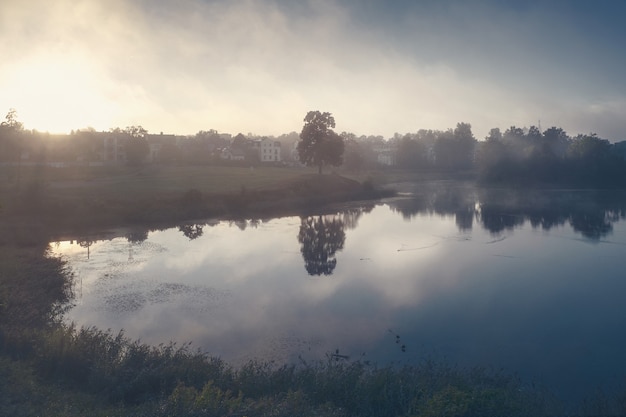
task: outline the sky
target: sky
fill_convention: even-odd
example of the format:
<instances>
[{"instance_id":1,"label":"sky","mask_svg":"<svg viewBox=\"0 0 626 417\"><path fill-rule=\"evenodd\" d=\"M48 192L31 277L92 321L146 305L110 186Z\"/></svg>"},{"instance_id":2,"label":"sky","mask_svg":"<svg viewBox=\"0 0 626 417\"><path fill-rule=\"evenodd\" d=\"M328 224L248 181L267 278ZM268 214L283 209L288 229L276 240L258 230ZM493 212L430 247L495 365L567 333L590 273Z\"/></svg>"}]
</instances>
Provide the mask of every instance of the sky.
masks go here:
<instances>
[{"instance_id":1,"label":"sky","mask_svg":"<svg viewBox=\"0 0 626 417\"><path fill-rule=\"evenodd\" d=\"M151 133L191 134L210 129L233 134L277 135L301 130L305 114L311 110L328 111L335 117L336 131L388 137L424 129L450 129L460 122L471 123L475 137L482 140L491 128L540 126L544 130L555 125L573 135L592 132L612 141L626 140L626 24L626 1L550 1L352 0L4 0L0 12L0 114L14 107L25 128L60 133L90 127L101 130L140 124Z\"/></svg>"}]
</instances>

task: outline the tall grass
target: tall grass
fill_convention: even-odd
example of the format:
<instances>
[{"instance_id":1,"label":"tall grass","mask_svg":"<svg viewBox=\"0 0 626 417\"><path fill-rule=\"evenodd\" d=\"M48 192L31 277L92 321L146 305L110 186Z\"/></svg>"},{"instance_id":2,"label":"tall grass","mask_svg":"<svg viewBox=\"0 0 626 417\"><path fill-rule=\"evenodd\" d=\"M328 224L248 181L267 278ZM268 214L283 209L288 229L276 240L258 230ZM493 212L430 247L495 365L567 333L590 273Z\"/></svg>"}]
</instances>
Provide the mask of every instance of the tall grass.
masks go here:
<instances>
[{"instance_id":1,"label":"tall grass","mask_svg":"<svg viewBox=\"0 0 626 417\"><path fill-rule=\"evenodd\" d=\"M472 416L497 416L555 415L559 404L545 392L525 387L516 377L483 369L459 369L442 363L428 362L399 368L371 366L360 361L350 362L330 359L312 364L304 363L278 366L267 362L252 361L238 368L233 368L221 360L190 349L188 345L178 347L174 344L153 347L129 340L121 333L59 325L52 329L39 332L36 339L37 346L27 358L36 376L49 384L96 398L106 407L120 406L127 410L138 410L156 415L212 415L285 416L289 415L376 416L424 416L447 415Z\"/></svg>"}]
</instances>

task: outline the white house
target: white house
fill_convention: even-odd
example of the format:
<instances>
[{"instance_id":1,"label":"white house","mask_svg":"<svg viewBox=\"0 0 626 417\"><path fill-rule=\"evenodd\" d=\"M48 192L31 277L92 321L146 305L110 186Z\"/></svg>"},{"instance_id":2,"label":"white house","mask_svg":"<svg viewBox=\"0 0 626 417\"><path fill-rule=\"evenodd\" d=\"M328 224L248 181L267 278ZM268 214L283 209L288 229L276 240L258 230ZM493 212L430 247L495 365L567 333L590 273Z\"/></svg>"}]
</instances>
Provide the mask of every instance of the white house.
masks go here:
<instances>
[{"instance_id":1,"label":"white house","mask_svg":"<svg viewBox=\"0 0 626 417\"><path fill-rule=\"evenodd\" d=\"M384 146L378 146L373 149L376 155L378 164L388 166L392 166L396 165L396 149L388 145Z\"/></svg>"},{"instance_id":2,"label":"white house","mask_svg":"<svg viewBox=\"0 0 626 417\"><path fill-rule=\"evenodd\" d=\"M120 163L125 162L127 158L126 151L126 138L116 134L108 133L103 133L103 147L102 160L106 163Z\"/></svg>"},{"instance_id":3,"label":"white house","mask_svg":"<svg viewBox=\"0 0 626 417\"><path fill-rule=\"evenodd\" d=\"M262 162L278 162L282 160L281 155L281 142L279 141L272 140L268 138L265 138L254 142L253 146L257 149L259 156L259 160Z\"/></svg>"}]
</instances>

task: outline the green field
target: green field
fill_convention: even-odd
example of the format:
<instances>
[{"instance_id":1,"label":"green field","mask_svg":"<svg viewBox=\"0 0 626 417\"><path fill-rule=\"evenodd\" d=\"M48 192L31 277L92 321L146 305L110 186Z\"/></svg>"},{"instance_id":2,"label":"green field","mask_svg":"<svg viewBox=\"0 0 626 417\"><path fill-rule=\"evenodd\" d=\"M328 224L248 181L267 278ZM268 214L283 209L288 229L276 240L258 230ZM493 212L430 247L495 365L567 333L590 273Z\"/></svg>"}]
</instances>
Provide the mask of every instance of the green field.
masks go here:
<instances>
[{"instance_id":1,"label":"green field","mask_svg":"<svg viewBox=\"0 0 626 417\"><path fill-rule=\"evenodd\" d=\"M61 168L39 167L21 167L20 188L25 189L34 185L42 186L52 195L62 198L78 198L88 196L97 196L103 198L112 198L129 197L134 199L158 195L164 198L193 188L207 194L223 194L237 192L243 187L252 190L277 189L282 187L302 175L314 173L315 169L301 168L259 167L191 166L162 166L152 165L140 167L81 167ZM17 176L15 167L3 167L0 171L0 191L4 194L16 189Z\"/></svg>"},{"instance_id":2,"label":"green field","mask_svg":"<svg viewBox=\"0 0 626 417\"><path fill-rule=\"evenodd\" d=\"M175 197L188 190L195 189L204 194L213 195L240 193L243 188L247 191L283 190L301 179L317 175L317 168L297 167L274 167L268 166L252 167L195 165L183 166L146 165L139 167L119 166L97 167L78 167L61 168L25 166L20 168L19 181L16 167L0 167L0 201L6 201L15 196L18 186L21 193L37 188L42 190L50 197L67 200L78 200L84 198L93 198L118 200L127 198L133 200L158 197L162 198ZM440 179L442 175L436 172L417 172L393 170L384 171L372 170L355 172L338 169L327 170L326 176L335 174L361 182L368 180L373 181L376 186L398 182Z\"/></svg>"},{"instance_id":3,"label":"green field","mask_svg":"<svg viewBox=\"0 0 626 417\"><path fill-rule=\"evenodd\" d=\"M322 175L317 174L315 169L265 166L259 167L215 166L201 165L183 166L145 165L138 167L123 166L54 168L38 166L0 167L0 240L15 239L32 241L33 237L82 230L139 225L144 226L159 226L206 218L264 217L298 213L335 202L377 198L383 195L374 185L369 172L351 173L332 172Z\"/></svg>"}]
</instances>

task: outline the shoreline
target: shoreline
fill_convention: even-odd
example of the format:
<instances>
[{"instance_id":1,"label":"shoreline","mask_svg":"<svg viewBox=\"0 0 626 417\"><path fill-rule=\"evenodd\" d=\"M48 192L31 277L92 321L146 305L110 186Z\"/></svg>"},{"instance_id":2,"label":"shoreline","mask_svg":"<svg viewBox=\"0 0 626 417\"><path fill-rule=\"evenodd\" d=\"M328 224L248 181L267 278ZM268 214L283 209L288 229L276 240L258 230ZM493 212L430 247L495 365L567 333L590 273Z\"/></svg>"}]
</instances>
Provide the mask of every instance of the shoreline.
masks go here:
<instances>
[{"instance_id":1,"label":"shoreline","mask_svg":"<svg viewBox=\"0 0 626 417\"><path fill-rule=\"evenodd\" d=\"M294 215L304 215L334 205L362 201L373 201L395 196L396 191L383 187L375 187L369 179L362 182L334 174L319 175L310 174L297 177L281 188L275 187L249 190L243 185L238 192L207 193L194 188L174 194L156 191L149 196L140 196L135 199L121 196L117 198L95 198L59 196L51 194L48 190L40 193L26 190L0 215L0 244L34 244L61 235L91 234L98 230L112 230L120 228L163 228L196 221L275 217Z\"/></svg>"}]
</instances>

